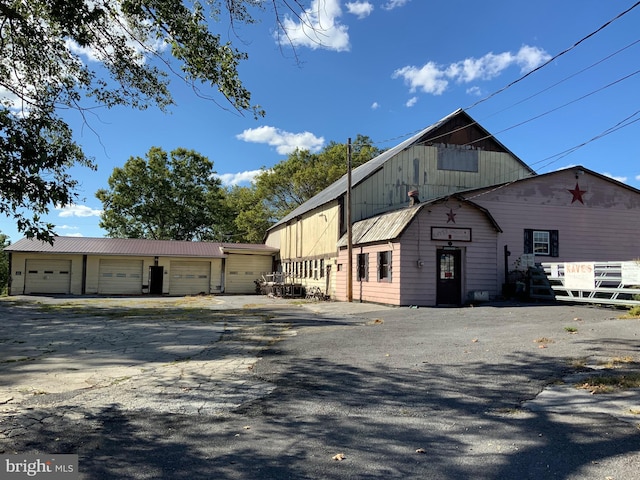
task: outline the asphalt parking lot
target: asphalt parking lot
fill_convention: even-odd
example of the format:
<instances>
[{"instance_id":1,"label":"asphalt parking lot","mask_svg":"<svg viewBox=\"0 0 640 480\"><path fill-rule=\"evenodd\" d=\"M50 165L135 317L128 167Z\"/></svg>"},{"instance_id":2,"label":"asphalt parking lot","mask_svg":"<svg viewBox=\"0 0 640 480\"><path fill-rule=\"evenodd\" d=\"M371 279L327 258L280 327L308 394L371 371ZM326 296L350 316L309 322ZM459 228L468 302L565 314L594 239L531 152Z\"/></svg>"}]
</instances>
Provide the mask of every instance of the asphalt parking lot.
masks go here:
<instances>
[{"instance_id":1,"label":"asphalt parking lot","mask_svg":"<svg viewBox=\"0 0 640 480\"><path fill-rule=\"evenodd\" d=\"M636 376L640 359L640 320L621 318L623 311L589 306L500 304L456 309L394 308L368 304L308 303L261 297L224 296L175 298L79 298L13 297L0 299L0 453L73 453L79 456L80 479L296 479L300 478L567 479L637 479L640 468L640 389L628 388L600 395L579 387L592 376Z\"/></svg>"}]
</instances>

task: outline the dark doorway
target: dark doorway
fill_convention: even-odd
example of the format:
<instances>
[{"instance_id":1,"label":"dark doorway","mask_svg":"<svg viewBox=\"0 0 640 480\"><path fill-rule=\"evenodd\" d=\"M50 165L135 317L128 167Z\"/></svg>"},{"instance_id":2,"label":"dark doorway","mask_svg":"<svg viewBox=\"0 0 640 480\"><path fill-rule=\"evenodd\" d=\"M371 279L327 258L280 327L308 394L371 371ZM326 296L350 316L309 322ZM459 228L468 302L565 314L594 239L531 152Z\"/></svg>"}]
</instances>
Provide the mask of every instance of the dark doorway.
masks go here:
<instances>
[{"instance_id":1,"label":"dark doorway","mask_svg":"<svg viewBox=\"0 0 640 480\"><path fill-rule=\"evenodd\" d=\"M461 258L462 260L461 250L457 250L437 249L437 281L436 304L444 306L459 306L461 302L462 279L461 278Z\"/></svg>"},{"instance_id":2,"label":"dark doorway","mask_svg":"<svg viewBox=\"0 0 640 480\"><path fill-rule=\"evenodd\" d=\"M149 266L149 290L150 294L158 295L162 295L163 285L163 266Z\"/></svg>"}]
</instances>

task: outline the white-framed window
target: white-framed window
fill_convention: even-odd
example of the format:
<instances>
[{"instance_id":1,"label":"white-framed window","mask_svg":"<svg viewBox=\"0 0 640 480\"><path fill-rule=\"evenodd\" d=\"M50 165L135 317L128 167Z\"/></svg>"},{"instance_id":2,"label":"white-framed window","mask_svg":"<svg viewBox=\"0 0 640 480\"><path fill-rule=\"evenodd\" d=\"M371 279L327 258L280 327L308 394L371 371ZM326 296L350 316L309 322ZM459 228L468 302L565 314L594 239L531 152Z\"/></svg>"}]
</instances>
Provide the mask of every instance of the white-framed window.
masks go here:
<instances>
[{"instance_id":1,"label":"white-framed window","mask_svg":"<svg viewBox=\"0 0 640 480\"><path fill-rule=\"evenodd\" d=\"M558 230L528 229L524 229L524 246L523 253L528 254L533 254L541 256L559 257L559 234Z\"/></svg>"}]
</instances>

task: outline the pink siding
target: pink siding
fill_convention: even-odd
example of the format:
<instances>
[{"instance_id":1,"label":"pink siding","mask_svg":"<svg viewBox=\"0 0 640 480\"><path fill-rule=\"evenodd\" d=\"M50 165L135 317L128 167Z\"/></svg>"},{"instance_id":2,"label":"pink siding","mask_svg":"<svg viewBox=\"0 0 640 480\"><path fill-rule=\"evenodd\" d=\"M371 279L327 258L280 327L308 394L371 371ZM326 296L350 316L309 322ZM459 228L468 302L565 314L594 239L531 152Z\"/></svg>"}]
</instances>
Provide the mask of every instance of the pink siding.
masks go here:
<instances>
[{"instance_id":1,"label":"pink siding","mask_svg":"<svg viewBox=\"0 0 640 480\"><path fill-rule=\"evenodd\" d=\"M435 306L436 300L437 248L450 246L446 240L431 240L431 227L471 228L472 242L452 241L451 246L462 250L462 300L473 290L488 290L492 296L498 295L496 266L497 260L497 232L484 213L468 204L452 201L451 203L431 206L423 209L397 241L353 247L353 301L373 302L394 305L402 305ZM392 282L377 281L377 253L382 251L392 251ZM343 267L336 277L336 296L338 300L346 301L346 276L347 260L346 249L341 249L338 261ZM357 257L359 253L369 253L369 281L357 281ZM455 213L454 222L446 223L452 209Z\"/></svg>"},{"instance_id":2,"label":"pink siding","mask_svg":"<svg viewBox=\"0 0 640 480\"><path fill-rule=\"evenodd\" d=\"M431 227L467 228L471 229L471 242L452 241L450 246L462 250L462 299L466 299L469 293L475 290L488 290L492 297L499 293L496 286L497 232L484 213L467 204L452 200L448 203L431 206L421 212L420 216L412 223L402 236L401 243L401 263L402 279L400 305L409 305L432 306L436 304L437 259L436 249L449 246L446 240L431 240ZM450 211L455 214L454 221L447 223ZM422 267L418 267L418 260L422 260Z\"/></svg>"},{"instance_id":3,"label":"pink siding","mask_svg":"<svg viewBox=\"0 0 640 480\"><path fill-rule=\"evenodd\" d=\"M398 305L400 286L400 273L397 266L400 264L399 247L397 243L386 242L381 244L362 246L353 246L353 302L368 302L394 305ZM342 265L342 271L338 272L336 279L336 299L343 301L347 300L346 288L347 284L347 250L342 248L337 262ZM384 280L378 280L378 252L391 251L391 281ZM357 281L357 258L358 254L368 254L368 281Z\"/></svg>"},{"instance_id":4,"label":"pink siding","mask_svg":"<svg viewBox=\"0 0 640 480\"><path fill-rule=\"evenodd\" d=\"M559 230L559 257L536 255L535 262L594 261L621 261L637 259L640 255L640 195L632 190L586 172L576 179L574 169L563 171L504 186L469 199L488 209L504 231L498 239L498 285L504 281L503 245L507 245L511 255L509 259L509 270L513 269L514 263L524 252L524 229L549 230ZM574 190L577 182L581 191L584 204L577 200L573 201L573 194L568 190Z\"/></svg>"}]
</instances>

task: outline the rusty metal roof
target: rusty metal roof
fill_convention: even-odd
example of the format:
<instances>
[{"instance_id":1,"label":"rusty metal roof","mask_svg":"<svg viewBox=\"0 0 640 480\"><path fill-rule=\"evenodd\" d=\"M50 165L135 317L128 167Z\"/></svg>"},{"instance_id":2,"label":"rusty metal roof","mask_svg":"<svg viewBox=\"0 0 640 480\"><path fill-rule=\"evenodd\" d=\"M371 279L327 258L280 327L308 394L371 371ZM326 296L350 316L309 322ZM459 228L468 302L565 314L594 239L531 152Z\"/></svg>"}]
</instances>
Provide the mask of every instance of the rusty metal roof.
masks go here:
<instances>
[{"instance_id":1,"label":"rusty metal roof","mask_svg":"<svg viewBox=\"0 0 640 480\"><path fill-rule=\"evenodd\" d=\"M374 242L389 241L398 238L425 204L420 204L413 207L408 207L373 217L354 223L352 227L352 243L354 244L376 243ZM347 236L345 233L337 243L338 248L347 246Z\"/></svg>"},{"instance_id":2,"label":"rusty metal roof","mask_svg":"<svg viewBox=\"0 0 640 480\"><path fill-rule=\"evenodd\" d=\"M502 230L488 210L472 201L465 199L463 195L457 194L453 194L444 196L413 206L403 208L365 219L354 223L352 227L352 244L355 245L396 240L410 224L422 208L433 205L445 202L450 198L455 198L480 211L488 220L497 232L502 232ZM348 242L347 233L340 238L337 244L338 248L346 247Z\"/></svg>"},{"instance_id":3,"label":"rusty metal roof","mask_svg":"<svg viewBox=\"0 0 640 480\"><path fill-rule=\"evenodd\" d=\"M34 239L24 238L5 248L6 251L62 254L83 254L137 256L162 256L224 258L227 251L244 251L248 253L272 254L278 250L261 244L244 244L201 242L137 239L66 237L54 237L54 245Z\"/></svg>"}]
</instances>

